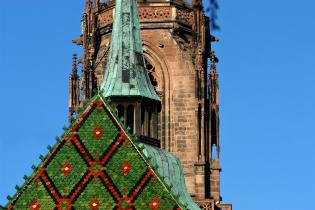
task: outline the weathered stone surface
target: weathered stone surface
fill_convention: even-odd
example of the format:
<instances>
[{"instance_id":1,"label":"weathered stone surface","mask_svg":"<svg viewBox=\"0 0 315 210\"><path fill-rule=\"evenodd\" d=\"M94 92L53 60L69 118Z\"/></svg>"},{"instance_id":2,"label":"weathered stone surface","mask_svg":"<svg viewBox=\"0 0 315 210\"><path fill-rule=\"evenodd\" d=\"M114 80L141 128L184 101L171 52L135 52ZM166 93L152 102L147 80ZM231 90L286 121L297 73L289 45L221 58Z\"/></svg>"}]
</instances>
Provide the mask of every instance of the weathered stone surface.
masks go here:
<instances>
[{"instance_id":1,"label":"weathered stone surface","mask_svg":"<svg viewBox=\"0 0 315 210\"><path fill-rule=\"evenodd\" d=\"M207 21L199 1L193 1L193 5L178 1L139 1L138 4L144 55L147 62L147 69L152 83L161 99L161 108L158 119L158 136L162 148L175 154L180 160L184 169L188 190L197 200L210 199L220 202L220 172L219 155L220 149L218 124L219 120L218 83L218 77L215 67L215 57L211 57L211 74L207 75L208 60L211 54L210 43L211 37ZM97 89L104 77L104 71L108 54L113 16L114 0L91 9L86 18L87 25L95 25L83 32L83 41L84 55L82 59L83 64L81 84L82 99L80 107L84 106L85 98L91 97L87 94L93 89ZM94 74L88 78L85 74L90 64ZM95 24L92 19L93 15L97 16ZM218 148L215 154L213 148Z\"/></svg>"}]
</instances>

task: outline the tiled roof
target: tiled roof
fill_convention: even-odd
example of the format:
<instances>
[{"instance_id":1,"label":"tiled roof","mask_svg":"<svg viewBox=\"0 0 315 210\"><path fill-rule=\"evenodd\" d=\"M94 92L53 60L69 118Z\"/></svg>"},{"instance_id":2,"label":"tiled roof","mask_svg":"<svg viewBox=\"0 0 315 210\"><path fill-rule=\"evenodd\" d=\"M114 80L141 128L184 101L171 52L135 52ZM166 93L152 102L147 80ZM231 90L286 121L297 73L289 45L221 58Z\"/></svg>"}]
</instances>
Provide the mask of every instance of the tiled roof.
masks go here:
<instances>
[{"instance_id":1,"label":"tiled roof","mask_svg":"<svg viewBox=\"0 0 315 210\"><path fill-rule=\"evenodd\" d=\"M71 126L50 152L43 160L38 167L34 167L34 172L8 203L6 208L19 210L28 209L42 209L46 210L55 209L89 209L93 210L106 209L199 209L193 202L187 192L182 169L177 159L169 153L143 144L137 145L135 139L117 119L115 112L98 94L89 104L85 110Z\"/></svg>"}]
</instances>

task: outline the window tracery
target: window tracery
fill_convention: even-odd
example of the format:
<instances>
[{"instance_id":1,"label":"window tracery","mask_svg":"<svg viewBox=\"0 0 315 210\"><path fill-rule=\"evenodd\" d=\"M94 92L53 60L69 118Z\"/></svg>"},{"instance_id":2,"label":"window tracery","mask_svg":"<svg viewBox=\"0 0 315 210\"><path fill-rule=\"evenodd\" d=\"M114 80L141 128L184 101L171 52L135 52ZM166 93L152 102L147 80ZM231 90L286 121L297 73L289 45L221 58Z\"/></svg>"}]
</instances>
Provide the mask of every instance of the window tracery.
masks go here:
<instances>
[{"instance_id":1,"label":"window tracery","mask_svg":"<svg viewBox=\"0 0 315 210\"><path fill-rule=\"evenodd\" d=\"M145 65L148 75L150 79L151 83L153 86L156 92L159 92L157 91L158 85L158 84L155 74L154 76L155 70L155 66L153 66L145 57Z\"/></svg>"}]
</instances>

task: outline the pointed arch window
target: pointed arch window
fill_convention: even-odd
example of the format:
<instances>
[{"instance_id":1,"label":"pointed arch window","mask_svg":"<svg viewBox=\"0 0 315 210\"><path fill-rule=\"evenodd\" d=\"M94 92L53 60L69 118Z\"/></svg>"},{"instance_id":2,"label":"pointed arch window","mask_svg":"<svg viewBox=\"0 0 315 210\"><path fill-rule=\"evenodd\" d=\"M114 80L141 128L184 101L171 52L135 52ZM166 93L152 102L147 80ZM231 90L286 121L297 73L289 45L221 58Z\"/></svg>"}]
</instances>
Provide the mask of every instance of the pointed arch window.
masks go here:
<instances>
[{"instance_id":1,"label":"pointed arch window","mask_svg":"<svg viewBox=\"0 0 315 210\"><path fill-rule=\"evenodd\" d=\"M155 68L150 62L149 63L147 59L145 59L145 66L150 80L152 85L157 93L157 88L158 84L156 79L153 74L154 70L155 72Z\"/></svg>"}]
</instances>

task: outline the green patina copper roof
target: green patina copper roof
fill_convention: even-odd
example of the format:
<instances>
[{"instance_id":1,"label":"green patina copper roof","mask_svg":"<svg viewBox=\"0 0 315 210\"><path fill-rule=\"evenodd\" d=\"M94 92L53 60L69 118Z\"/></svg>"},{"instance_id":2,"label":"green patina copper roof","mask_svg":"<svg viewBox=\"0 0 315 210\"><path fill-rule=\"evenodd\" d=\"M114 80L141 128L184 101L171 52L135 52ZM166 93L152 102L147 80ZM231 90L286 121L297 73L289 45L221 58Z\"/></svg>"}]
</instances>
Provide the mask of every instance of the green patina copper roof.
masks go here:
<instances>
[{"instance_id":1,"label":"green patina copper roof","mask_svg":"<svg viewBox=\"0 0 315 210\"><path fill-rule=\"evenodd\" d=\"M178 196L179 202L185 205L187 209L200 209L194 202L188 192L186 187L185 180L182 167L180 162L175 156L168 152L145 144L140 143L138 146L141 148L144 155L149 158L150 166L157 166L156 172L161 176L166 184L170 187L173 194Z\"/></svg>"},{"instance_id":2,"label":"green patina copper roof","mask_svg":"<svg viewBox=\"0 0 315 210\"><path fill-rule=\"evenodd\" d=\"M24 184L7 204L6 209L28 210L32 209L36 210L43 209L47 210L60 209L115 209L120 208L127 209L131 208L144 210L171 209L200 209L193 202L186 189L183 171L179 162L173 155L165 151L143 144L136 145L136 138L128 132L122 123L118 121L115 112L101 96L97 95L92 100L84 111L53 147L49 147L50 151L47 155L41 157L42 161L38 167L34 167L34 173L26 179Z\"/></svg>"},{"instance_id":3,"label":"green patina copper roof","mask_svg":"<svg viewBox=\"0 0 315 210\"><path fill-rule=\"evenodd\" d=\"M117 96L138 96L160 101L159 97L156 93L151 83L146 70L145 67L143 54L139 20L136 0L116 0L115 12L109 56L106 68L104 80L101 85L101 91L104 97Z\"/></svg>"}]
</instances>

